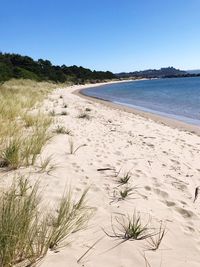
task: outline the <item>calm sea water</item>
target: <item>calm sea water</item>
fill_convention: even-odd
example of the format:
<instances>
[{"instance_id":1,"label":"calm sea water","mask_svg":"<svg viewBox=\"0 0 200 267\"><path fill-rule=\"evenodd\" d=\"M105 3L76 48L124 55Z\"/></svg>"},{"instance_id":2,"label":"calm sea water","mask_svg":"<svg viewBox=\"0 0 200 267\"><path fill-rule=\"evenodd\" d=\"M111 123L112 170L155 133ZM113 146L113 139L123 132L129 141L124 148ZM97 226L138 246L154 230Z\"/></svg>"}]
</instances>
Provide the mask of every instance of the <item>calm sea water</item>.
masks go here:
<instances>
[{"instance_id":1,"label":"calm sea water","mask_svg":"<svg viewBox=\"0 0 200 267\"><path fill-rule=\"evenodd\" d=\"M114 84L104 85L100 87L84 89L83 92L85 95L97 97L106 100L116 103L135 108L145 111L153 113L180 120L191 124L200 125L200 77L193 78L183 78L161 79L153 80L137 81L121 83Z\"/></svg>"}]
</instances>

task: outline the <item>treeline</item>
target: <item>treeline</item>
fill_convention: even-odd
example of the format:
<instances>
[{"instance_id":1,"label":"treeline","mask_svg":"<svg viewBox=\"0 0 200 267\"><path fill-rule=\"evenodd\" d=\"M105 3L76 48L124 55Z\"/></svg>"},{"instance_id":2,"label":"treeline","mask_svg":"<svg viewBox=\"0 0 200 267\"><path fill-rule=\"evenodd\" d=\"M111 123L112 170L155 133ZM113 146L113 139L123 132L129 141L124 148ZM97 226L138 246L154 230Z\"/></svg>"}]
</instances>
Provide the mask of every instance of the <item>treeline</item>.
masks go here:
<instances>
[{"instance_id":1,"label":"treeline","mask_svg":"<svg viewBox=\"0 0 200 267\"><path fill-rule=\"evenodd\" d=\"M18 54L0 53L0 81L2 82L14 78L20 79L21 78L28 79L32 79L38 81L51 81L64 83L65 82L71 82L75 84L83 84L87 82L100 82L104 80L115 79L116 77L112 72L106 71L107 72L99 71L92 71L86 68L76 66L72 66L68 67L66 65L58 66L53 65L49 60L38 59L37 61L33 60L30 56L22 56Z\"/></svg>"},{"instance_id":2,"label":"treeline","mask_svg":"<svg viewBox=\"0 0 200 267\"><path fill-rule=\"evenodd\" d=\"M150 69L142 71L138 71L126 73L119 73L115 75L119 78L132 78L130 77L139 78L167 78L186 77L195 77L200 75L198 74L192 74L188 73L185 71L177 69L173 67L169 67L165 68L162 68L158 70L154 69Z\"/></svg>"}]
</instances>

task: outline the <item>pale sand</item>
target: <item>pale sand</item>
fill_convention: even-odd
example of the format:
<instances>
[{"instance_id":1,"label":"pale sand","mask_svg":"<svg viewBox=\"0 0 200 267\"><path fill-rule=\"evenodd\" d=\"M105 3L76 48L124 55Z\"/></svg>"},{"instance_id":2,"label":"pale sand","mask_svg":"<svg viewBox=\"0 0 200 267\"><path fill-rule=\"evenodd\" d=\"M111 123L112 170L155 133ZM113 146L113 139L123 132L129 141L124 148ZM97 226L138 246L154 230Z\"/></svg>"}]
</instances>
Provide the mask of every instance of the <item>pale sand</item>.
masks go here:
<instances>
[{"instance_id":1,"label":"pale sand","mask_svg":"<svg viewBox=\"0 0 200 267\"><path fill-rule=\"evenodd\" d=\"M116 109L120 109L121 110L139 115L148 119L150 118L156 122L169 126L173 128L178 128L178 129L187 131L200 135L200 126L198 126L186 123L172 118L166 117L153 113L147 112L133 108L129 108L129 107L118 104L98 98L94 97L91 97L84 94L84 89L79 89L74 91L74 94L78 95L85 98L89 100L94 100L97 102ZM95 87L99 87L105 83L103 83L98 85L99 84L94 85ZM121 81L122 83L125 82L133 82L133 80L130 80L126 81ZM89 87L94 87L91 85L89 85ZM147 80L145 79L140 79L143 80ZM116 83L114 82L109 82L112 83Z\"/></svg>"},{"instance_id":2,"label":"pale sand","mask_svg":"<svg viewBox=\"0 0 200 267\"><path fill-rule=\"evenodd\" d=\"M73 242L67 247L60 249L58 253L50 252L41 263L41 267L73 267L77 266L92 267L141 267L145 266L160 267L194 267L200 266L200 198L193 204L195 188L200 185L200 137L192 133L160 124L148 118L108 106L74 95L74 91L89 87L88 86L74 86L69 88L56 90L44 103L44 109L47 113L54 108L58 114L63 110L63 102L68 105L67 110L68 116L55 116L56 124L63 125L72 131L73 136L63 135L57 135L44 149L42 157L53 154L54 161L60 166L49 175L45 174L40 174L41 186L44 191L43 197L48 205L56 202L62 195L65 186L71 184L78 195L89 185L88 204L96 209L95 213L90 222L87 230L74 234ZM133 214L135 209L139 212L146 223L149 219L152 226L158 227L161 220L166 224L167 232L158 251L145 251L147 241L127 241L114 248L121 240L113 239L109 237L104 233L103 229L111 234L111 216L115 217L118 214ZM130 186L138 186L134 194L126 200L118 201L113 197L117 192L116 178L113 171L98 172L97 168L113 167L122 174L127 171L131 172ZM75 146L86 144L88 145L79 149L75 155L69 155L69 141L71 137L74 141ZM87 113L91 116L90 120L76 118L80 113L84 111L86 107L92 110ZM101 236L102 238L78 264L77 261ZM31 176L34 180L38 179L39 175L32 172ZM143 256L144 252L150 265L146 264ZM6 181L7 175L2 179Z\"/></svg>"}]
</instances>

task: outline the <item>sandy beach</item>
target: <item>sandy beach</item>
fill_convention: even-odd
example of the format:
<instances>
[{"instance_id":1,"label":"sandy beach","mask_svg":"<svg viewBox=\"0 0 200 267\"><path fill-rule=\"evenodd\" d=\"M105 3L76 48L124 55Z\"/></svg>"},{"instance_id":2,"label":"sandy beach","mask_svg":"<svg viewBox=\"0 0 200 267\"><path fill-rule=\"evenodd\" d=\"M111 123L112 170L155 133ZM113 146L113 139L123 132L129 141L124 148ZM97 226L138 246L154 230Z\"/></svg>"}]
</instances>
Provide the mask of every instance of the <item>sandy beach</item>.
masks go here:
<instances>
[{"instance_id":1,"label":"sandy beach","mask_svg":"<svg viewBox=\"0 0 200 267\"><path fill-rule=\"evenodd\" d=\"M88 96L84 93L84 89L79 89L74 91L74 94L78 95L87 99L94 100L99 103L101 103L107 106L111 107L115 109L119 109L123 111L136 114L148 119L150 118L156 122L169 126L173 128L178 128L178 129L187 131L200 135L200 127L195 125L189 124L182 121L160 115L155 113L147 112L131 107L125 106L101 99L93 97ZM103 85L103 83L99 85L98 84L93 86L98 87L101 89L100 85ZM123 80L120 82L133 82L133 80L123 81ZM140 81L144 80L148 80L146 79L140 79ZM94 87L90 85L89 85L89 87ZM109 82L112 83L116 83L114 82Z\"/></svg>"},{"instance_id":2,"label":"sandy beach","mask_svg":"<svg viewBox=\"0 0 200 267\"><path fill-rule=\"evenodd\" d=\"M1 1L0 98L0 267L200 267L200 51L200 34L198 34L200 26L200 0L186 1L135 1L131 0L123 1L62 1L35 0L33 1Z\"/></svg>"},{"instance_id":3,"label":"sandy beach","mask_svg":"<svg viewBox=\"0 0 200 267\"><path fill-rule=\"evenodd\" d=\"M41 159L51 155L57 168L50 173L37 173L32 169L21 169L16 172L29 174L31 180L35 181L39 179L46 206L54 205L62 195L65 187L70 185L78 197L85 188L89 188L88 197L88 205L94 208L94 214L86 229L73 235L68 246L48 253L39 265L43 267L74 267L78 266L91 267L131 267L136 266L169 267L196 267L200 265L200 197L194 203L195 190L200 184L200 145L199 128L188 125L147 113L136 111L107 102L80 95L80 91L90 85L72 86L67 88L57 89L43 103L42 110L47 113L52 110L56 112L52 130L60 124L70 131L70 135L58 134L43 148ZM123 216L131 216L135 213L139 213L144 224L158 232L160 225L166 229L162 242L157 250L150 250L148 240L123 241L118 238L109 237L113 234L112 226L117 224L116 218L123 218ZM127 172L131 177L126 185L119 185L119 178L125 176ZM128 188L132 190L130 195L123 199L119 192ZM81 147L74 154L70 154L70 147L69 142L73 142L75 148ZM1 186L13 173L6 174L2 173ZM87 114L87 118L79 118L80 114ZM63 110L68 113L61 116Z\"/></svg>"}]
</instances>

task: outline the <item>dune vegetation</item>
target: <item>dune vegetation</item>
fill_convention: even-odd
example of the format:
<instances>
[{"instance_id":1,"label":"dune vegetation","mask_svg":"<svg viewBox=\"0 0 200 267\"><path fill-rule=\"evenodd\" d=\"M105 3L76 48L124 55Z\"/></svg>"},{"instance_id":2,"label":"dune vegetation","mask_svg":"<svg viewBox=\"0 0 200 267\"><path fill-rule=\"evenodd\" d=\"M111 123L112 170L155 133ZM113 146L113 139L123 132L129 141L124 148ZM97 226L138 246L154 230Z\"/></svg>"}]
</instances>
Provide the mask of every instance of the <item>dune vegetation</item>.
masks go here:
<instances>
[{"instance_id":1,"label":"dune vegetation","mask_svg":"<svg viewBox=\"0 0 200 267\"><path fill-rule=\"evenodd\" d=\"M40 112L39 105L40 107L42 101L57 85L46 82L37 82L29 80L10 80L0 86L0 100L1 104L0 111L0 122L1 126L0 131L0 167L7 167L11 169L16 169L23 166L33 165L38 154L40 153L43 146L52 136L48 129L52 121L51 117Z\"/></svg>"},{"instance_id":2,"label":"dune vegetation","mask_svg":"<svg viewBox=\"0 0 200 267\"><path fill-rule=\"evenodd\" d=\"M54 211L45 209L46 212L42 209L38 183L32 185L23 177L17 177L10 188L1 193L0 198L0 266L4 267L15 266L31 266L45 256L49 249L53 250L62 245L66 245L66 239L73 233L84 229L92 213L92 209L87 207L85 197L86 199L87 190L83 192L79 199L75 201L73 196L71 190L67 191L60 200Z\"/></svg>"},{"instance_id":3,"label":"dune vegetation","mask_svg":"<svg viewBox=\"0 0 200 267\"><path fill-rule=\"evenodd\" d=\"M40 190L38 181L30 183L29 179L19 174L14 174L13 183L9 186L3 187L0 192L0 266L4 267L15 266L31 266L44 257L49 249L53 250L62 244L62 246L67 244L66 240L71 234L83 229L86 225L92 213L92 209L86 205L86 200L87 190L85 190L79 198L73 196L72 189L66 190L61 198L52 210L42 206ZM51 160L51 156L41 160L41 166L36 166L35 162L39 157L44 146L51 139L56 132L49 128L53 122L53 117L47 112L42 111L42 101L59 85L54 83L44 82L38 82L31 80L10 80L0 86L0 100L1 104L0 111L0 168L7 172L34 165L40 172L45 171L48 173L54 166L48 166ZM56 133L67 133L67 130L57 129ZM44 207L46 212L44 214Z\"/></svg>"}]
</instances>

